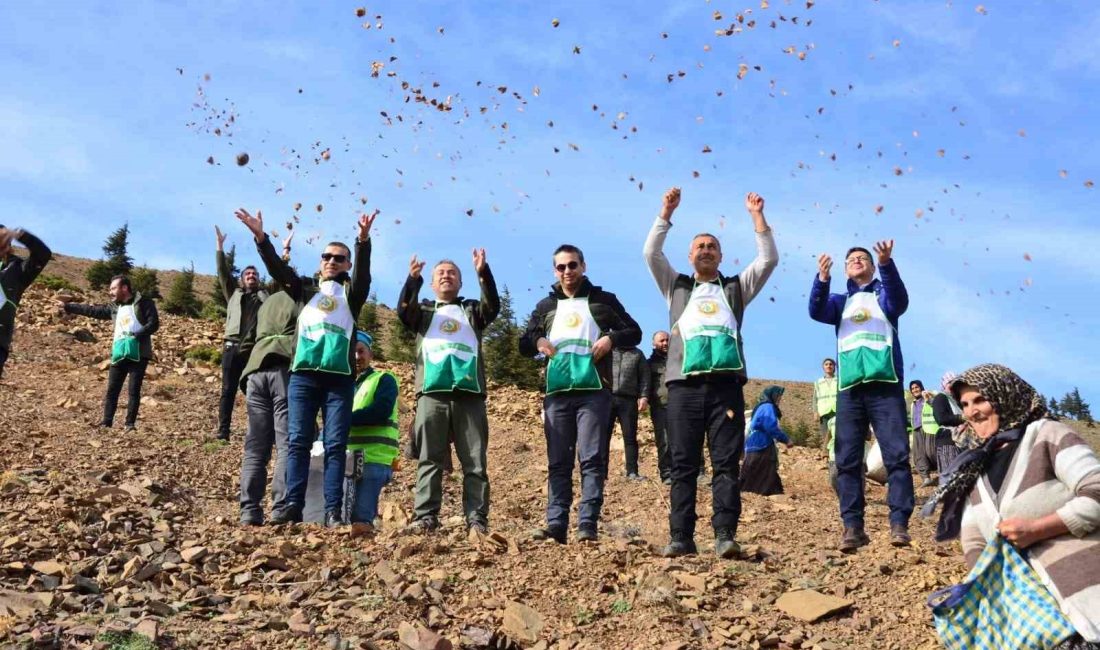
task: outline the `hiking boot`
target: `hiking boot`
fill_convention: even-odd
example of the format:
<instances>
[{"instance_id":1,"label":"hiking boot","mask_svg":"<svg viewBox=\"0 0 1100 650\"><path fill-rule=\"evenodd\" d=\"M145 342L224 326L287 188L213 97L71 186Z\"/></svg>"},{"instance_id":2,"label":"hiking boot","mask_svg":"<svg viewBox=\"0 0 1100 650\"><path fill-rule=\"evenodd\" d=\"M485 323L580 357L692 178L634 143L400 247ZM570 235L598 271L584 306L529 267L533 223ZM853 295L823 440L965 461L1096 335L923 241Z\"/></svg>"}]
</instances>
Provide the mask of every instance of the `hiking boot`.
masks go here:
<instances>
[{"instance_id":1,"label":"hiking boot","mask_svg":"<svg viewBox=\"0 0 1100 650\"><path fill-rule=\"evenodd\" d=\"M673 531L670 537L670 543L663 548L660 552L661 557L671 558L697 554L697 548L692 538L683 532L677 531Z\"/></svg>"},{"instance_id":2,"label":"hiking boot","mask_svg":"<svg viewBox=\"0 0 1100 650\"><path fill-rule=\"evenodd\" d=\"M403 532L407 534L426 534L437 530L440 526L439 521L434 517L428 516L419 518L404 528Z\"/></svg>"},{"instance_id":3,"label":"hiking boot","mask_svg":"<svg viewBox=\"0 0 1100 650\"><path fill-rule=\"evenodd\" d=\"M343 521L341 513L338 511L326 511L324 518L324 526L327 528L334 528L343 526L345 522Z\"/></svg>"},{"instance_id":4,"label":"hiking boot","mask_svg":"<svg viewBox=\"0 0 1100 650\"><path fill-rule=\"evenodd\" d=\"M538 541L553 540L560 544L565 544L567 535L566 530L554 527L541 527L532 532L531 539Z\"/></svg>"},{"instance_id":5,"label":"hiking boot","mask_svg":"<svg viewBox=\"0 0 1100 650\"><path fill-rule=\"evenodd\" d=\"M364 522L353 522L350 527L351 529L350 533L352 538L371 537L375 536L376 530L372 524Z\"/></svg>"},{"instance_id":6,"label":"hiking boot","mask_svg":"<svg viewBox=\"0 0 1100 650\"><path fill-rule=\"evenodd\" d=\"M126 424L124 427L124 432L127 433L131 433L136 432L137 429L135 424Z\"/></svg>"},{"instance_id":7,"label":"hiking boot","mask_svg":"<svg viewBox=\"0 0 1100 650\"><path fill-rule=\"evenodd\" d=\"M220 431L214 435L214 439L225 442L229 442L230 438L230 434L229 431Z\"/></svg>"},{"instance_id":8,"label":"hiking boot","mask_svg":"<svg viewBox=\"0 0 1100 650\"><path fill-rule=\"evenodd\" d=\"M910 545L911 541L911 537L906 524L891 524L890 533L890 542L892 546L899 547L905 547Z\"/></svg>"},{"instance_id":9,"label":"hiking boot","mask_svg":"<svg viewBox=\"0 0 1100 650\"><path fill-rule=\"evenodd\" d=\"M258 527L263 525L263 520L261 516L242 516L240 520L240 525L247 527Z\"/></svg>"},{"instance_id":10,"label":"hiking boot","mask_svg":"<svg viewBox=\"0 0 1100 650\"><path fill-rule=\"evenodd\" d=\"M582 526L578 528L575 538L577 542L596 542L598 539L598 534L595 528L587 526Z\"/></svg>"},{"instance_id":11,"label":"hiking boot","mask_svg":"<svg viewBox=\"0 0 1100 650\"><path fill-rule=\"evenodd\" d=\"M481 535L489 535L489 529L487 523L475 520L468 523L467 528L468 533L475 532Z\"/></svg>"},{"instance_id":12,"label":"hiking boot","mask_svg":"<svg viewBox=\"0 0 1100 650\"><path fill-rule=\"evenodd\" d=\"M715 552L718 557L724 559L730 559L740 555L740 545L734 540L734 536L731 530L727 528L720 528L715 530Z\"/></svg>"},{"instance_id":13,"label":"hiking boot","mask_svg":"<svg viewBox=\"0 0 1100 650\"><path fill-rule=\"evenodd\" d=\"M863 526L857 527L845 527L841 542L839 546L839 551L847 553L853 552L859 548L866 545L870 542L869 538L864 531Z\"/></svg>"},{"instance_id":14,"label":"hiking boot","mask_svg":"<svg viewBox=\"0 0 1100 650\"><path fill-rule=\"evenodd\" d=\"M302 519L302 509L290 506L273 512L270 518L271 525L281 525L293 523L301 523Z\"/></svg>"}]
</instances>

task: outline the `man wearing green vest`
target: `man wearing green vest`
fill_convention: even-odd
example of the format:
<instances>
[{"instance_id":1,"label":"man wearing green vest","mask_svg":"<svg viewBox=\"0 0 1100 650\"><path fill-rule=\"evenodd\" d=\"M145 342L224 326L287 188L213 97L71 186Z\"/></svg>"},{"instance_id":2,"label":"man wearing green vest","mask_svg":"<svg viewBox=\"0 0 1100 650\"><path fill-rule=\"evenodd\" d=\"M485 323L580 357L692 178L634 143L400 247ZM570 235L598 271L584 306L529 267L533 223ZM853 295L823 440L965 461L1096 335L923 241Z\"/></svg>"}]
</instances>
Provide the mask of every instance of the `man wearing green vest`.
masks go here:
<instances>
[{"instance_id":1,"label":"man wearing green vest","mask_svg":"<svg viewBox=\"0 0 1100 650\"><path fill-rule=\"evenodd\" d=\"M741 511L739 474L745 439L744 399L743 390L747 377L741 333L744 310L764 286L779 261L772 232L764 215L764 198L754 193L746 194L745 205L754 225L757 256L739 275L727 277L718 270L723 257L719 239L705 232L692 237L688 255L694 273L689 275L676 272L662 250L671 226L671 219L680 202L680 188L672 188L664 194L662 208L647 237L642 255L668 307L672 333L667 360L665 381L668 387L668 441L671 455L670 542L661 553L667 557L695 554L696 494L700 457L705 439L711 455L713 508L712 523L715 536L715 553L721 558L732 558L740 551L735 539Z\"/></svg>"},{"instance_id":2,"label":"man wearing green vest","mask_svg":"<svg viewBox=\"0 0 1100 650\"><path fill-rule=\"evenodd\" d=\"M399 454L399 382L391 371L379 371L371 368L373 339L367 332L357 331L356 359L360 374L357 378L347 448L349 452L362 453L362 462L356 487L354 507L350 516L354 534L365 534L373 531L373 523L378 513L379 496L382 489L393 477L393 464Z\"/></svg>"},{"instance_id":3,"label":"man wearing green vest","mask_svg":"<svg viewBox=\"0 0 1100 650\"><path fill-rule=\"evenodd\" d=\"M216 263L218 284L226 301L227 315L222 353L222 385L219 408L218 440L229 441L230 427L236 394L239 388L241 375L248 361L248 349L255 336L257 313L261 305L268 295L260 286L259 273L255 266L249 265L241 271L239 283L233 276L223 249L226 236L215 226L217 247L216 254Z\"/></svg>"},{"instance_id":4,"label":"man wearing green vest","mask_svg":"<svg viewBox=\"0 0 1100 650\"><path fill-rule=\"evenodd\" d=\"M2 378L14 333L16 311L23 293L41 272L51 258L52 254L49 248L35 236L19 228L9 229L0 224L0 380ZM29 255L26 259L12 254L12 241L18 241L27 248Z\"/></svg>"},{"instance_id":5,"label":"man wearing green vest","mask_svg":"<svg viewBox=\"0 0 1100 650\"><path fill-rule=\"evenodd\" d=\"M271 523L282 524L301 521L309 472L309 453L313 443L317 414L323 409L324 480L325 526L341 526L346 450L355 385L354 376L355 349L353 345L358 315L370 291L370 229L378 213L359 216L353 277L348 275L353 269L351 250L345 243L333 241L325 246L320 261L320 286L315 293L308 292L306 284L276 252L263 228L261 212L254 217L242 208L235 215L253 233L259 253L271 277L300 307L296 325L296 340L288 385L288 434L287 491L285 508L273 513Z\"/></svg>"},{"instance_id":6,"label":"man wearing green vest","mask_svg":"<svg viewBox=\"0 0 1100 650\"><path fill-rule=\"evenodd\" d=\"M607 425L611 410L611 349L637 346L641 339L641 329L614 294L592 284L587 277L583 252L575 246L564 243L554 251L552 262L557 282L553 285L549 296L538 302L519 341L519 353L532 357L541 354L547 359L543 408L548 460L548 501L545 527L534 532L535 539L552 539L559 543L566 542L573 492L572 474L575 458L579 458L582 494L578 514L577 541L592 542L598 540L598 526L603 497L608 446L603 438L610 434Z\"/></svg>"},{"instance_id":7,"label":"man wearing green vest","mask_svg":"<svg viewBox=\"0 0 1100 650\"><path fill-rule=\"evenodd\" d=\"M936 438L939 428L935 421L932 403L936 393L926 391L921 380L910 380L909 391L912 398L910 406L909 429L913 463L922 480L921 487L928 487L937 484L931 475L937 470L936 449Z\"/></svg>"},{"instance_id":8,"label":"man wearing green vest","mask_svg":"<svg viewBox=\"0 0 1100 650\"><path fill-rule=\"evenodd\" d=\"M134 293L128 276L119 275L112 278L108 290L113 303L94 305L63 303L64 312L105 320L114 320L114 329L106 394L104 400L101 427L111 428L123 382L129 377L128 401L125 428L129 432L135 429L139 411L142 385L148 362L153 357L151 337L159 328L159 316L153 300Z\"/></svg>"},{"instance_id":9,"label":"man wearing green vest","mask_svg":"<svg viewBox=\"0 0 1100 650\"><path fill-rule=\"evenodd\" d=\"M448 439L451 432L463 473L463 510L467 527L482 533L487 533L490 489L487 471L488 423L485 403L486 385L481 340L483 332L496 318L500 310L499 296L483 249L473 249L472 258L480 289L480 300L464 299L459 294L462 287L461 271L453 261L443 259L432 268L431 276L432 300L419 301L424 263L413 256L410 262L409 274L398 301L398 315L405 328L416 336L415 378L417 390L417 403L414 431L419 452L413 522L409 532L429 532L439 527L438 516L442 499L444 466L450 454Z\"/></svg>"},{"instance_id":10,"label":"man wearing green vest","mask_svg":"<svg viewBox=\"0 0 1100 650\"><path fill-rule=\"evenodd\" d=\"M907 546L910 542L908 524L914 505L914 491L909 459L910 447L906 427L905 402L902 383L904 366L898 334L898 320L908 307L908 295L892 257L893 240L876 242L875 248L882 280L875 279L875 265L870 251L861 247L850 248L845 256L846 294L830 294L832 259L826 254L821 255L809 299L809 314L814 320L835 326L838 342L838 390L835 441L835 452L840 508L844 531L839 547L842 552L852 552L871 542L864 529L865 506L863 466L864 435L870 425L878 442L887 471L890 541L894 546Z\"/></svg>"},{"instance_id":11,"label":"man wearing green vest","mask_svg":"<svg viewBox=\"0 0 1100 650\"><path fill-rule=\"evenodd\" d=\"M819 419L819 434L824 442L831 438L830 423L835 419L836 409L837 381L835 374L836 364L832 358L827 358L823 361L822 366L825 376L814 381L813 396L815 411Z\"/></svg>"}]
</instances>

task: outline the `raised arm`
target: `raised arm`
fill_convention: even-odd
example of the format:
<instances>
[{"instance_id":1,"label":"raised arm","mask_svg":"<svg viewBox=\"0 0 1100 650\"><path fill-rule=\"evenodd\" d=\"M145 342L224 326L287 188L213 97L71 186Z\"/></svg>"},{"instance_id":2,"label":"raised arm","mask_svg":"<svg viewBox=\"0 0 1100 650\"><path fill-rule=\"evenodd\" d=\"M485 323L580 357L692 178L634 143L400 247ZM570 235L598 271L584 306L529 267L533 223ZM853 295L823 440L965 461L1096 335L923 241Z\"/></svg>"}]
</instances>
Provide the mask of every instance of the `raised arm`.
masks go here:
<instances>
[{"instance_id":1,"label":"raised arm","mask_svg":"<svg viewBox=\"0 0 1100 650\"><path fill-rule=\"evenodd\" d=\"M371 215L361 214L358 221L358 235L356 241L352 271L352 277L348 295L348 303L354 317L357 321L362 307L368 297L371 284L371 259L372 243L370 237L370 230L380 210L376 210Z\"/></svg>"},{"instance_id":2,"label":"raised arm","mask_svg":"<svg viewBox=\"0 0 1100 650\"><path fill-rule=\"evenodd\" d=\"M245 208L236 210L235 215L253 234L259 255L272 279L296 301L301 302L303 295L303 284L301 279L276 252L272 243L263 228L262 212L258 211L254 218Z\"/></svg>"},{"instance_id":3,"label":"raised arm","mask_svg":"<svg viewBox=\"0 0 1100 650\"><path fill-rule=\"evenodd\" d=\"M422 315L422 311L419 301L419 292L423 284L422 272L426 263L417 259L415 253L410 260L409 273L398 300L397 314L402 325L409 331L415 334L419 332Z\"/></svg>"},{"instance_id":4,"label":"raised arm","mask_svg":"<svg viewBox=\"0 0 1100 650\"><path fill-rule=\"evenodd\" d=\"M950 397L945 393L939 393L933 398L932 403L933 417L936 423L942 427L953 427L961 425L965 423L965 419L960 415L955 413L950 404Z\"/></svg>"},{"instance_id":5,"label":"raised arm","mask_svg":"<svg viewBox=\"0 0 1100 650\"><path fill-rule=\"evenodd\" d=\"M879 264L879 271L882 283L883 309L888 318L895 320L907 311L909 300L907 291L901 279L895 263L892 259L893 240L876 242L874 249L878 256Z\"/></svg>"},{"instance_id":6,"label":"raised arm","mask_svg":"<svg viewBox=\"0 0 1100 650\"><path fill-rule=\"evenodd\" d=\"M232 271L228 266L227 259L224 252L224 243L227 236L221 232L219 227L215 225L216 239L216 261L217 281L227 303L238 286L236 279L232 276Z\"/></svg>"},{"instance_id":7,"label":"raised arm","mask_svg":"<svg viewBox=\"0 0 1100 650\"><path fill-rule=\"evenodd\" d=\"M809 298L809 315L813 320L835 326L839 324L841 315L836 305L830 299L831 268L833 263L831 257L825 253L818 257L818 273L814 279Z\"/></svg>"},{"instance_id":8,"label":"raised arm","mask_svg":"<svg viewBox=\"0 0 1100 650\"><path fill-rule=\"evenodd\" d=\"M485 329L498 317L500 310L500 300L494 278L486 259L484 248L473 250L473 261L480 288L480 299L475 313L476 321L475 326L480 332Z\"/></svg>"},{"instance_id":9,"label":"raised arm","mask_svg":"<svg viewBox=\"0 0 1100 650\"><path fill-rule=\"evenodd\" d=\"M653 278L667 303L669 302L678 273L673 269L663 250L664 243L671 226L671 218L680 201L680 188L669 188L663 197L661 210L646 239L643 249L643 256Z\"/></svg>"},{"instance_id":10,"label":"raised arm","mask_svg":"<svg viewBox=\"0 0 1100 650\"><path fill-rule=\"evenodd\" d=\"M776 267L779 259L772 231L768 225L764 213L764 198L754 193L749 193L745 200L745 206L753 221L756 238L757 254L754 260L742 270L739 276L745 303L746 307L765 285L768 279Z\"/></svg>"},{"instance_id":11,"label":"raised arm","mask_svg":"<svg viewBox=\"0 0 1100 650\"><path fill-rule=\"evenodd\" d=\"M42 241L32 234L20 228L14 230L11 234L12 238L19 242L28 249L29 255L23 266L21 282L23 287L29 287L51 259L53 253Z\"/></svg>"}]
</instances>

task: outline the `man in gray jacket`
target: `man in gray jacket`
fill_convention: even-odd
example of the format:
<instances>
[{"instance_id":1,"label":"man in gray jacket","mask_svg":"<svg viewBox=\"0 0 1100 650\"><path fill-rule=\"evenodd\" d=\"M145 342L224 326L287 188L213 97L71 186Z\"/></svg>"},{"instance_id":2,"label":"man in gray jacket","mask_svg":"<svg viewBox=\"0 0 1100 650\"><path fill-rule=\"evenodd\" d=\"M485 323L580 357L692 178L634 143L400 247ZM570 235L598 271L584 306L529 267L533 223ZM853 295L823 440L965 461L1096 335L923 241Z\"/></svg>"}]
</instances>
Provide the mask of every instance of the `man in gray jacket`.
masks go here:
<instances>
[{"instance_id":1,"label":"man in gray jacket","mask_svg":"<svg viewBox=\"0 0 1100 650\"><path fill-rule=\"evenodd\" d=\"M671 188L664 196L662 209L647 238L642 254L669 308L672 327L665 378L668 389L668 440L671 454L670 543L662 552L669 557L695 553L696 489L700 454L705 437L711 454L713 507L712 524L716 537L715 552L721 558L735 557L740 549L734 540L740 516L739 462L743 452L745 431L743 386L747 379L740 331L746 305L759 293L779 261L774 240L763 213L764 199L753 192L747 195L744 203L752 219L756 235L757 257L738 275L727 277L718 270L723 256L720 242L714 235L703 233L693 236L687 257L693 268L692 276L675 272L663 250L673 214L680 202L680 188Z\"/></svg>"},{"instance_id":2,"label":"man in gray jacket","mask_svg":"<svg viewBox=\"0 0 1100 650\"><path fill-rule=\"evenodd\" d=\"M607 434L604 439L608 447L604 454L605 459L609 458L611 437L616 420L619 422L624 440L625 468L627 478L633 480L643 480L639 472L638 461L639 451L637 439L637 432L639 412L645 409L648 403L650 373L644 354L636 347L616 348L612 350L612 402ZM605 477L608 470L605 466Z\"/></svg>"},{"instance_id":3,"label":"man in gray jacket","mask_svg":"<svg viewBox=\"0 0 1100 650\"><path fill-rule=\"evenodd\" d=\"M233 276L223 249L226 236L215 226L217 244L216 261L218 283L227 304L227 314L222 355L222 386L219 409L219 422L217 436L219 440L228 441L233 408L242 373L248 361L248 350L255 337L257 314L261 305L268 295L260 286L258 269L250 264L241 271L239 283Z\"/></svg>"}]
</instances>

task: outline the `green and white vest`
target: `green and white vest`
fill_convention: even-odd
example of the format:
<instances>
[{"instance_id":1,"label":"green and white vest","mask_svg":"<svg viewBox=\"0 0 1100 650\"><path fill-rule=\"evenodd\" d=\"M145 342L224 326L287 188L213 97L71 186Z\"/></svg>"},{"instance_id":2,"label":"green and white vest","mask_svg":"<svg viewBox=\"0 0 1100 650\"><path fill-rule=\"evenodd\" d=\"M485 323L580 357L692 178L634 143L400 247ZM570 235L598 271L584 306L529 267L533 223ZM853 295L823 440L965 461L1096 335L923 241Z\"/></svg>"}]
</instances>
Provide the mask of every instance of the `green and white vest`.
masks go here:
<instances>
[{"instance_id":1,"label":"green and white vest","mask_svg":"<svg viewBox=\"0 0 1100 650\"><path fill-rule=\"evenodd\" d=\"M687 376L719 371L734 371L743 369L744 365L737 339L738 324L722 287L715 283L696 283L676 327L683 341L682 373Z\"/></svg>"},{"instance_id":2,"label":"green and white vest","mask_svg":"<svg viewBox=\"0 0 1100 650\"><path fill-rule=\"evenodd\" d=\"M838 364L839 390L843 391L862 383L877 382L898 383L898 376L894 366L893 347L893 328L879 304L875 292L860 291L848 297L844 307L838 333Z\"/></svg>"},{"instance_id":3,"label":"green and white vest","mask_svg":"<svg viewBox=\"0 0 1100 650\"><path fill-rule=\"evenodd\" d=\"M395 400L389 420L385 425L365 426L354 426L350 428L347 446L349 450L363 450L363 463L372 463L390 466L398 455L399 449L399 400ZM377 388L384 375L392 376L397 383L397 379L393 372L376 370L357 387L353 402L353 410L360 410L373 403Z\"/></svg>"},{"instance_id":4,"label":"green and white vest","mask_svg":"<svg viewBox=\"0 0 1100 650\"><path fill-rule=\"evenodd\" d=\"M129 304L118 306L115 318L111 359L111 364L115 365L123 361L141 361L140 343L135 334L140 330L141 325L136 316L135 301Z\"/></svg>"},{"instance_id":5,"label":"green and white vest","mask_svg":"<svg viewBox=\"0 0 1100 650\"><path fill-rule=\"evenodd\" d=\"M458 304L437 305L430 324L421 341L421 354L423 358L423 393L462 391L481 393L478 377L478 338L462 306Z\"/></svg>"},{"instance_id":6,"label":"green and white vest","mask_svg":"<svg viewBox=\"0 0 1100 650\"><path fill-rule=\"evenodd\" d=\"M346 297L344 286L336 281L328 280L321 283L319 290L303 308L297 320L297 344L291 371L309 370L351 375L352 371L350 364L350 347L355 325Z\"/></svg>"},{"instance_id":7,"label":"green and white vest","mask_svg":"<svg viewBox=\"0 0 1100 650\"><path fill-rule=\"evenodd\" d=\"M838 383L836 376L831 378L827 377L818 378L815 382L815 410L819 418L836 412L837 387Z\"/></svg>"},{"instance_id":8,"label":"green and white vest","mask_svg":"<svg viewBox=\"0 0 1100 650\"><path fill-rule=\"evenodd\" d=\"M546 395L575 390L598 390L603 388L592 353L592 348L600 336L600 330L590 310L588 297L558 300L553 323L546 337L557 351L549 360L546 371Z\"/></svg>"}]
</instances>

